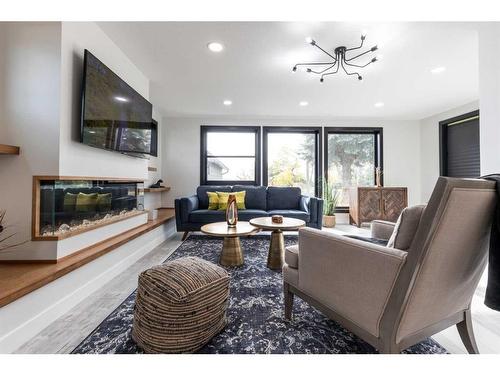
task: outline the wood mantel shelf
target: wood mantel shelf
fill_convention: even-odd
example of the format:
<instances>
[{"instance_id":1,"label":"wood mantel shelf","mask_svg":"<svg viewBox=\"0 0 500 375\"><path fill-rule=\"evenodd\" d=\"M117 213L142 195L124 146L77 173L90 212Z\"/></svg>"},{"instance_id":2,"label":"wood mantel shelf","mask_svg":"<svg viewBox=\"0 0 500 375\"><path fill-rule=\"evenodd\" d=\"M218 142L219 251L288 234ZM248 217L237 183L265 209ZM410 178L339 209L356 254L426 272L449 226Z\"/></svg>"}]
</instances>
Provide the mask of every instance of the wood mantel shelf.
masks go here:
<instances>
[{"instance_id":1,"label":"wood mantel shelf","mask_svg":"<svg viewBox=\"0 0 500 375\"><path fill-rule=\"evenodd\" d=\"M1 144L0 145L0 154L11 155L19 155L20 153L20 147L16 146Z\"/></svg>"},{"instance_id":2,"label":"wood mantel shelf","mask_svg":"<svg viewBox=\"0 0 500 375\"><path fill-rule=\"evenodd\" d=\"M158 188L144 188L144 192L147 193L155 193L168 191L172 188L168 187L162 187Z\"/></svg>"},{"instance_id":3,"label":"wood mantel shelf","mask_svg":"<svg viewBox=\"0 0 500 375\"><path fill-rule=\"evenodd\" d=\"M175 217L174 208L160 208L157 219L148 221L147 223L115 236L60 259L55 263L0 263L0 307L4 306L88 263L130 241L156 228Z\"/></svg>"}]
</instances>

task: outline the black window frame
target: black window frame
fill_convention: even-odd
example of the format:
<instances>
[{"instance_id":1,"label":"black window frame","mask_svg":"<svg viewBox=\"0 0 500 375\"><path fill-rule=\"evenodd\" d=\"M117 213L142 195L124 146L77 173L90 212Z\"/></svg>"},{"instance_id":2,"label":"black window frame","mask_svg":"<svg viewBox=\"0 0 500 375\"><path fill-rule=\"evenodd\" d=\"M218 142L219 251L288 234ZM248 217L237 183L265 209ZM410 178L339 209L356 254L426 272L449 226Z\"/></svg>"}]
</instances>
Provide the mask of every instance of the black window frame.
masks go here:
<instances>
[{"instance_id":1,"label":"black window frame","mask_svg":"<svg viewBox=\"0 0 500 375\"><path fill-rule=\"evenodd\" d=\"M261 157L261 126L237 126L215 125L200 125L200 185L260 185L261 179L260 169ZM239 156L223 155L225 156L211 155L207 155L207 135L209 132L232 133L244 133L255 132L255 179L251 181L229 180L208 180L207 171L207 157L219 157L248 158L248 156Z\"/></svg>"},{"instance_id":2,"label":"black window frame","mask_svg":"<svg viewBox=\"0 0 500 375\"><path fill-rule=\"evenodd\" d=\"M374 187L376 184L376 175L375 168L380 167L383 172L383 169L383 127L324 127L324 145L323 149L324 167L324 177L325 181L328 181L328 134L370 134L375 136L374 141L375 165L373 179L374 177ZM349 206L338 206L335 211L337 213L349 213ZM381 174L381 184L383 187L383 173Z\"/></svg>"},{"instance_id":3,"label":"black window frame","mask_svg":"<svg viewBox=\"0 0 500 375\"><path fill-rule=\"evenodd\" d=\"M315 165L314 169L315 173L315 196L320 197L322 193L321 181L322 173L322 160L321 156L322 138L322 126L263 126L263 184L268 187L268 133L291 133L314 134L316 135L315 141L316 145L315 156Z\"/></svg>"},{"instance_id":4,"label":"black window frame","mask_svg":"<svg viewBox=\"0 0 500 375\"><path fill-rule=\"evenodd\" d=\"M480 122L480 110L475 110L470 112L441 121L439 123L439 160L440 176L448 176L448 170L447 159L448 149L447 145L448 143L447 130L449 125L455 123L474 119L476 116ZM481 129L479 126L479 132Z\"/></svg>"}]
</instances>

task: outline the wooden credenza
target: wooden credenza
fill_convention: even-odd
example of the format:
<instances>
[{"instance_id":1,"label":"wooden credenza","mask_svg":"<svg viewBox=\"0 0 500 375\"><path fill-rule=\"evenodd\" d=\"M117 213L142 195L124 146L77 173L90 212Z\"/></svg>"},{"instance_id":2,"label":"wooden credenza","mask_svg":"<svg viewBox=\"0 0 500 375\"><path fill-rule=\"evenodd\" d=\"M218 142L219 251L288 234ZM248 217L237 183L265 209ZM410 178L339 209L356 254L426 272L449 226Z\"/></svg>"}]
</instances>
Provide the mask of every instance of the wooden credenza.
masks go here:
<instances>
[{"instance_id":1,"label":"wooden credenza","mask_svg":"<svg viewBox=\"0 0 500 375\"><path fill-rule=\"evenodd\" d=\"M363 222L370 222L374 220L385 220L393 222L397 221L401 211L408 206L407 187L377 187L359 187L351 188L349 198L350 202L349 213L351 224L355 223L359 228Z\"/></svg>"}]
</instances>

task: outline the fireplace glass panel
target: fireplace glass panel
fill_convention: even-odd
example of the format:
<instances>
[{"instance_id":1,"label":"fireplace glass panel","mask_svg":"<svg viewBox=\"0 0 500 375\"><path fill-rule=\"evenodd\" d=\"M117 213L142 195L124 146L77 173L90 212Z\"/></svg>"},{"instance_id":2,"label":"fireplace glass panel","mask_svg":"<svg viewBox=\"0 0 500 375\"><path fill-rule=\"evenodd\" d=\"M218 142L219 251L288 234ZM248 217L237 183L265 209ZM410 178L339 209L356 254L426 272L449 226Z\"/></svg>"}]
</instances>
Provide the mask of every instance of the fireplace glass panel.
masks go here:
<instances>
[{"instance_id":1,"label":"fireplace glass panel","mask_svg":"<svg viewBox=\"0 0 500 375\"><path fill-rule=\"evenodd\" d=\"M81 230L90 229L94 226L101 225L127 218L144 209L143 183L106 180L41 180L40 184L39 225L38 232L40 236L58 236Z\"/></svg>"}]
</instances>

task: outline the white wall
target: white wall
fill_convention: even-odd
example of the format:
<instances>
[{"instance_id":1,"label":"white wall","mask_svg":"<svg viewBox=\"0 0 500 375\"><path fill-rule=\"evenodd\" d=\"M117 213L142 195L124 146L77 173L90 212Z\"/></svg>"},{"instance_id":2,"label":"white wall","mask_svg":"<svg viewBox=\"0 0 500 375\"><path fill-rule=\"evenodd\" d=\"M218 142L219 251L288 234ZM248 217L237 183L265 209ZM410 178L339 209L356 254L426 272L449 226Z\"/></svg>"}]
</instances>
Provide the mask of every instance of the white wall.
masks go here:
<instances>
[{"instance_id":1,"label":"white wall","mask_svg":"<svg viewBox=\"0 0 500 375\"><path fill-rule=\"evenodd\" d=\"M60 23L33 23L0 23L0 75L2 79L0 90L0 142L20 146L22 153L18 156L0 156L0 208L7 211L6 220L12 231L17 233L10 243L18 243L31 238L31 215L32 175L58 175L59 149L59 136L61 45ZM54 244L47 242L29 243L1 253L8 258L34 258L45 259L54 257L56 249Z\"/></svg>"},{"instance_id":2,"label":"white wall","mask_svg":"<svg viewBox=\"0 0 500 375\"><path fill-rule=\"evenodd\" d=\"M479 84L480 106L480 142L481 174L500 173L500 95L500 71L499 67L500 53L500 25L497 23L484 23L479 31Z\"/></svg>"},{"instance_id":3,"label":"white wall","mask_svg":"<svg viewBox=\"0 0 500 375\"><path fill-rule=\"evenodd\" d=\"M420 154L421 176L421 202L424 203L428 201L435 185L436 181L440 174L439 147L439 122L448 119L474 111L479 109L479 102L475 101L436 115L420 120L420 134L421 150Z\"/></svg>"},{"instance_id":4,"label":"white wall","mask_svg":"<svg viewBox=\"0 0 500 375\"><path fill-rule=\"evenodd\" d=\"M61 53L61 111L59 175L80 176L120 177L130 178L147 179L147 160L132 157L113 152L92 148L79 142L81 99L81 87L84 49L88 49L105 64L132 87L148 100L149 96L149 80L96 24L92 22L62 22Z\"/></svg>"},{"instance_id":5,"label":"white wall","mask_svg":"<svg viewBox=\"0 0 500 375\"><path fill-rule=\"evenodd\" d=\"M32 175L45 175L116 177L152 180L158 176L147 173L148 162L161 168L161 158L153 158L149 161L89 147L79 142L82 70L84 49L88 49L143 96L149 99L149 80L94 22L44 22L36 23L20 22L16 23L0 23L0 143L12 144L21 146L21 156L1 156L0 161L0 209L7 209L7 221L18 233L11 243L16 243L31 239ZM23 245L1 253L0 259L54 259L57 255L55 243L45 242L28 242ZM150 206L161 206L161 198L157 197ZM161 114L155 111L161 132Z\"/></svg>"},{"instance_id":6,"label":"white wall","mask_svg":"<svg viewBox=\"0 0 500 375\"><path fill-rule=\"evenodd\" d=\"M0 23L0 142L21 146L21 156L0 156L0 209L7 209L8 225L14 225L19 234L14 241L31 239L32 175L58 175L118 177L148 179L147 164L161 166L161 159L142 160L85 146L78 142L81 80L83 57L83 50L87 48L145 97L149 98L149 81L108 37L93 23ZM13 350L63 314L174 233L174 221L169 222L41 288L5 306L0 309L0 352L5 353ZM0 259L54 259L57 255L55 241L28 242L28 243L11 251L1 253ZM155 112L155 116L161 128L161 115Z\"/></svg>"},{"instance_id":7,"label":"white wall","mask_svg":"<svg viewBox=\"0 0 500 375\"><path fill-rule=\"evenodd\" d=\"M200 125L246 125L269 126L336 126L341 127L350 126L383 127L384 131L384 185L389 186L407 186L409 190L409 204L420 204L420 136L419 123L415 121L359 120L321 119L261 119L217 118L164 118L165 131L163 141L164 149L163 174L166 178L165 183L173 188L166 196L165 205L172 206L175 198L194 194L196 188L200 183Z\"/></svg>"}]
</instances>

